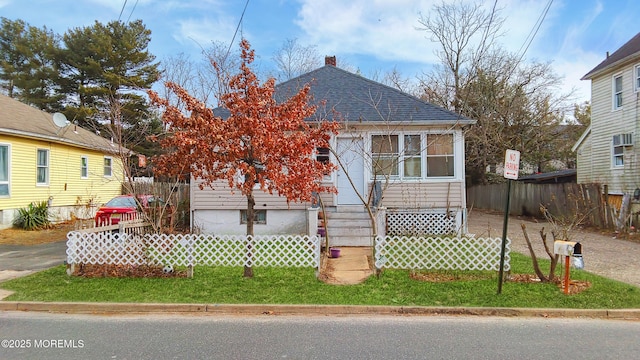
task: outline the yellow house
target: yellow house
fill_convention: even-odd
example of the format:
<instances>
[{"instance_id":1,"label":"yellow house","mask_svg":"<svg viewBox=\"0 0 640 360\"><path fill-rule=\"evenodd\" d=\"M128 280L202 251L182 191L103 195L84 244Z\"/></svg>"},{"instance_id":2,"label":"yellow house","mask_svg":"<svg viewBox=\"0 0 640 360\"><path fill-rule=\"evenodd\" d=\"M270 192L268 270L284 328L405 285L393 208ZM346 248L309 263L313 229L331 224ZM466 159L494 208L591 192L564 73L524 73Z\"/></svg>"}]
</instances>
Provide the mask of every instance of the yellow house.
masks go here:
<instances>
[{"instance_id":1,"label":"yellow house","mask_svg":"<svg viewBox=\"0 0 640 360\"><path fill-rule=\"evenodd\" d=\"M121 193L121 184L124 178L122 159L119 155L124 149L104 138L92 132L67 122L61 114L49 114L15 100L0 94L0 229L10 227L18 209L26 207L33 202L48 201L52 221L57 222L75 218L91 218L94 214L96 206Z\"/></svg>"}]
</instances>

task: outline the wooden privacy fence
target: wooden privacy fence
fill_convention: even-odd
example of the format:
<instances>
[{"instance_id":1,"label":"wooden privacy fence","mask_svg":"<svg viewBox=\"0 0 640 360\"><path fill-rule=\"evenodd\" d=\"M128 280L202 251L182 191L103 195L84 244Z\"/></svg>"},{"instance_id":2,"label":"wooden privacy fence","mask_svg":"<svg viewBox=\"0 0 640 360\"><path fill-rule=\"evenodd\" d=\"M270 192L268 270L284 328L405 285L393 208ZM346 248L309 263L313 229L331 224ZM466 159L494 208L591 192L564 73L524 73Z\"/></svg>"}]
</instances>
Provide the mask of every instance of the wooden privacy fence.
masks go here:
<instances>
[{"instance_id":1,"label":"wooden privacy fence","mask_svg":"<svg viewBox=\"0 0 640 360\"><path fill-rule=\"evenodd\" d=\"M511 195L509 211L510 215L529 216L544 218L540 210L541 205L545 206L551 215L558 217L569 217L584 214L586 219L581 223L601 228L609 228L615 225L611 218L611 212L600 184L577 184L573 183L551 184L540 184L526 183L514 181L511 188ZM506 202L506 184L475 185L467 189L467 203L470 208L485 209L503 212Z\"/></svg>"},{"instance_id":2,"label":"wooden privacy fence","mask_svg":"<svg viewBox=\"0 0 640 360\"><path fill-rule=\"evenodd\" d=\"M181 183L149 182L128 182L122 184L122 194L128 194L132 193L139 194L151 194L170 202L174 206L178 207L181 204L189 202L189 184L185 183Z\"/></svg>"}]
</instances>

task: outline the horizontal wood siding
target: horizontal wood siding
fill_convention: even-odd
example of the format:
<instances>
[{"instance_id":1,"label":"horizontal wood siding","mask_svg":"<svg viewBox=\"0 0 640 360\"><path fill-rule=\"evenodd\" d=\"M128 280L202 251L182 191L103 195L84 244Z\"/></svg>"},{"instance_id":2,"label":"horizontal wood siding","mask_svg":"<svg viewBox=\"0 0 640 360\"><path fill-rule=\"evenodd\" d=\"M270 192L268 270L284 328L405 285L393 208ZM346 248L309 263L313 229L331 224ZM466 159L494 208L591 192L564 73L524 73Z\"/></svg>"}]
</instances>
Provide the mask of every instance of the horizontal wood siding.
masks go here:
<instances>
[{"instance_id":1,"label":"horizontal wood siding","mask_svg":"<svg viewBox=\"0 0 640 360\"><path fill-rule=\"evenodd\" d=\"M86 204L91 200L98 205L116 195L120 194L120 188L123 177L122 164L118 157L113 157L113 176L109 178L103 177L103 153L55 143L12 137L0 136L0 143L11 143L10 158L10 197L0 197L0 209L13 209L28 206L30 202L46 201L51 198L52 206L68 206ZM37 149L49 149L49 185L36 185ZM89 173L86 179L81 178L81 156L87 156Z\"/></svg>"},{"instance_id":2,"label":"horizontal wood siding","mask_svg":"<svg viewBox=\"0 0 640 360\"><path fill-rule=\"evenodd\" d=\"M608 185L611 193L631 192L640 185L638 179L640 175L638 152L638 138L640 134L635 130L639 127L638 118L638 97L634 90L634 67L637 63L627 63L593 79L592 84L592 132L590 136L591 140L591 160L578 161L578 182L583 183L598 183ZM634 146L625 148L624 157L625 168L613 168L612 163L612 136L620 133L634 133ZM613 79L614 75L623 75L623 105L621 109L613 110ZM583 158L588 154L582 154Z\"/></svg>"},{"instance_id":3,"label":"horizontal wood siding","mask_svg":"<svg viewBox=\"0 0 640 360\"><path fill-rule=\"evenodd\" d=\"M225 181L219 181L214 184L214 189L207 187L201 190L199 187L200 181L191 180L191 206L192 210L196 210L225 209L229 210L236 209L238 210L247 208L247 199L238 191L232 192L228 185ZM312 205L309 203L298 203L292 202L287 204L286 198L279 196L275 194L271 195L260 190L255 190L254 195L256 209L305 209ZM329 206L333 203L331 194L323 195L325 206Z\"/></svg>"},{"instance_id":4,"label":"horizontal wood siding","mask_svg":"<svg viewBox=\"0 0 640 360\"><path fill-rule=\"evenodd\" d=\"M457 182L407 182L390 184L388 188L384 191L382 205L388 208L435 208L460 207L464 206L464 184Z\"/></svg>"}]
</instances>

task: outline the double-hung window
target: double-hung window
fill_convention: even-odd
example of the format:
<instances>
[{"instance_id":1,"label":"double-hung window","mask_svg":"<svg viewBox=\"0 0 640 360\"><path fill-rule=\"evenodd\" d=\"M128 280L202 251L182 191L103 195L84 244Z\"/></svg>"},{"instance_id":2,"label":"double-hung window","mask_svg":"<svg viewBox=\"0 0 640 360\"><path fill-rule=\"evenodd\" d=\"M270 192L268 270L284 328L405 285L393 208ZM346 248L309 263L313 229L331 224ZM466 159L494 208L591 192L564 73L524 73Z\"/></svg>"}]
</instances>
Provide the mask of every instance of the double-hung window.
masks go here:
<instances>
[{"instance_id":1,"label":"double-hung window","mask_svg":"<svg viewBox=\"0 0 640 360\"><path fill-rule=\"evenodd\" d=\"M81 156L81 178L84 179L88 178L88 157L86 156Z\"/></svg>"},{"instance_id":2,"label":"double-hung window","mask_svg":"<svg viewBox=\"0 0 640 360\"><path fill-rule=\"evenodd\" d=\"M422 178L422 145L421 136L419 135L404 135L403 139L404 141L403 147L404 149L402 166L403 164L403 174L404 178Z\"/></svg>"},{"instance_id":3,"label":"double-hung window","mask_svg":"<svg viewBox=\"0 0 640 360\"><path fill-rule=\"evenodd\" d=\"M640 64L634 67L634 91L636 92L640 91Z\"/></svg>"},{"instance_id":4,"label":"double-hung window","mask_svg":"<svg viewBox=\"0 0 640 360\"><path fill-rule=\"evenodd\" d=\"M622 107L623 101L623 79L622 75L616 75L618 76L614 76L613 83L613 108L614 110L619 109Z\"/></svg>"},{"instance_id":5,"label":"double-hung window","mask_svg":"<svg viewBox=\"0 0 640 360\"><path fill-rule=\"evenodd\" d=\"M111 177L112 175L112 158L110 157L104 157L104 176L107 177Z\"/></svg>"},{"instance_id":6,"label":"double-hung window","mask_svg":"<svg viewBox=\"0 0 640 360\"><path fill-rule=\"evenodd\" d=\"M371 150L373 174L376 177L380 176L387 177L398 177L400 173L399 170L399 135L372 135L371 142Z\"/></svg>"},{"instance_id":7,"label":"double-hung window","mask_svg":"<svg viewBox=\"0 0 640 360\"><path fill-rule=\"evenodd\" d=\"M426 156L427 162L427 177L452 177L455 175L454 156L454 149L453 134L429 134L427 137L427 144L426 148L427 152Z\"/></svg>"},{"instance_id":8,"label":"double-hung window","mask_svg":"<svg viewBox=\"0 0 640 360\"><path fill-rule=\"evenodd\" d=\"M37 162L36 185L49 185L49 149L37 149Z\"/></svg>"},{"instance_id":9,"label":"double-hung window","mask_svg":"<svg viewBox=\"0 0 640 360\"><path fill-rule=\"evenodd\" d=\"M0 144L0 196L9 196L9 162L10 156L9 145L5 144Z\"/></svg>"}]
</instances>

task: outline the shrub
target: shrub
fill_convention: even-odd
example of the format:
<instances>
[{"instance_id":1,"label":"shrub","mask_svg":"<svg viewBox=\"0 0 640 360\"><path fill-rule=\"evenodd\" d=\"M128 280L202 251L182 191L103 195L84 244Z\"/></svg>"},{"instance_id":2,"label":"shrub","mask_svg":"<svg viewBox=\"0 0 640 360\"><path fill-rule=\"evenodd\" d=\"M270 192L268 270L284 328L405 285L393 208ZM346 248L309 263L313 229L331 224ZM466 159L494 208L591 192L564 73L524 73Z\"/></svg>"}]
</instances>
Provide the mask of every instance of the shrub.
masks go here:
<instances>
[{"instance_id":1,"label":"shrub","mask_svg":"<svg viewBox=\"0 0 640 360\"><path fill-rule=\"evenodd\" d=\"M50 227L51 223L49 219L49 213L48 204L46 201L42 201L35 204L31 203L28 207L18 209L18 214L13 222L13 226L28 230L36 230Z\"/></svg>"}]
</instances>

